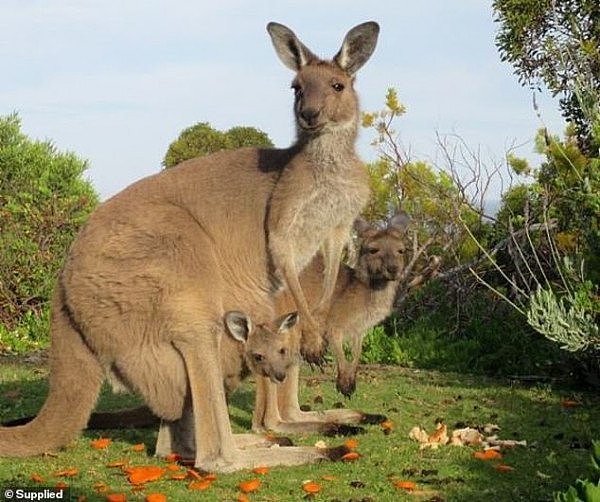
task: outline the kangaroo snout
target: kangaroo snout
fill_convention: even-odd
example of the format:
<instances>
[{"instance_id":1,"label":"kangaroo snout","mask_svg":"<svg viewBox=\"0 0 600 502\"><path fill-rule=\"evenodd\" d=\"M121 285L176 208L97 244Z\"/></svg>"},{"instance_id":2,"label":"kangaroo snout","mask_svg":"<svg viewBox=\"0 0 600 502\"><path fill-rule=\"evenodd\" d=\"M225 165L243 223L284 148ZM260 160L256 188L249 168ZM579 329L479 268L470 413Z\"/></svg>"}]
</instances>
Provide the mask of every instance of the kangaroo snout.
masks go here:
<instances>
[{"instance_id":1,"label":"kangaroo snout","mask_svg":"<svg viewBox=\"0 0 600 502\"><path fill-rule=\"evenodd\" d=\"M386 267L388 278L392 279L396 279L398 275L399 269L398 265L394 264L391 264Z\"/></svg>"},{"instance_id":2,"label":"kangaroo snout","mask_svg":"<svg viewBox=\"0 0 600 502\"><path fill-rule=\"evenodd\" d=\"M321 114L320 110L315 108L310 107L301 110L299 114L299 118L301 123L301 126L307 129L311 129L315 128L319 126L319 118Z\"/></svg>"},{"instance_id":3,"label":"kangaroo snout","mask_svg":"<svg viewBox=\"0 0 600 502\"><path fill-rule=\"evenodd\" d=\"M272 381L277 384L278 383L283 383L285 380L287 375L286 372L273 372L270 376Z\"/></svg>"}]
</instances>

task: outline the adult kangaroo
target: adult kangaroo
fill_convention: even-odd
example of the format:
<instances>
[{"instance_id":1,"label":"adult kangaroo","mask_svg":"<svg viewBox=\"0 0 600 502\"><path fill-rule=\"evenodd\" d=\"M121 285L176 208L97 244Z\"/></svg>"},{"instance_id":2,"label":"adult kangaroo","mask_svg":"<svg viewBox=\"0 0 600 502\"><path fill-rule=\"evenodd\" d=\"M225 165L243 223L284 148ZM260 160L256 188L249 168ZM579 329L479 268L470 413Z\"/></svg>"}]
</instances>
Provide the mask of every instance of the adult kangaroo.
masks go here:
<instances>
[{"instance_id":1,"label":"adult kangaroo","mask_svg":"<svg viewBox=\"0 0 600 502\"><path fill-rule=\"evenodd\" d=\"M91 216L68 252L51 304L50 394L37 417L26 425L0 429L0 456L28 456L59 448L77 436L89 418L106 372L142 396L151 410L177 432L179 420L193 416L196 467L209 471L227 472L257 465L290 465L310 462L331 456L330 450L313 448L241 449L232 434L223 386L223 372L219 361L225 311L240 310L262 323L274 319L273 295L287 285L306 324L305 352L314 359L319 355L321 339L298 282L298 275L321 247L325 254L325 286L319 304L325 308L333 290L339 264L340 250L353 222L370 195L366 173L355 152L359 102L353 86L355 72L368 60L376 45L379 27L370 21L350 29L333 61L323 61L310 52L286 26L271 22L267 28L279 58L296 73L293 83L297 141L288 149L239 149L190 160L133 184L101 205Z\"/></svg>"}]
</instances>

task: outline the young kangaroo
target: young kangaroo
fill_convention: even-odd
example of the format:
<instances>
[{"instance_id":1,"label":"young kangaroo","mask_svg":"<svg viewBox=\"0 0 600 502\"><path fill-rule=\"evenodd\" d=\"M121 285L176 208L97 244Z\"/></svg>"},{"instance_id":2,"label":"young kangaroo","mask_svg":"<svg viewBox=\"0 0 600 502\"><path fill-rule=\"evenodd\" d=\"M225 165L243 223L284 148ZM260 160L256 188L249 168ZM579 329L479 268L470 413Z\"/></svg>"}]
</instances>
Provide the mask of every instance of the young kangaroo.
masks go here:
<instances>
[{"instance_id":1,"label":"young kangaroo","mask_svg":"<svg viewBox=\"0 0 600 502\"><path fill-rule=\"evenodd\" d=\"M301 43L290 29L273 22L267 27L279 58L296 72L294 82L297 141L288 149L243 148L194 159L136 182L98 207L73 243L61 271L51 307L50 390L38 417L26 425L0 429L0 456L28 456L59 448L77 436L88 420L107 371L142 396L151 410L177 435L179 422L192 416L195 447L195 466L206 471L227 472L257 465L294 465L331 457L331 450L314 448L258 448L251 452L238 448L229 421L220 362L224 312L238 308L256 319L273 319L273 295L279 287L287 285L307 325L306 354L316 359L322 349L315 323L298 282L298 275L320 248L325 249L325 288L318 304L325 308L337 274L339 251L353 221L369 197L367 176L354 150L358 118L358 99L353 88L355 72L368 60L376 44L379 26L371 21L350 29L333 61L321 61Z\"/></svg>"},{"instance_id":2,"label":"young kangaroo","mask_svg":"<svg viewBox=\"0 0 600 502\"><path fill-rule=\"evenodd\" d=\"M291 331L299 319L296 312L286 314L272 323L260 323L255 325L247 315L238 311L232 311L225 314L224 322L229 336L223 337L221 345L221 362L225 391L227 395L233 392L244 378L251 373L268 379L275 384L283 382L286 378L288 370L295 362L295 355L290 349L290 343L293 335ZM188 407L183 416L173 424L161 422L156 449L156 455L165 456L175 451L184 458L195 458L194 421ZM139 408L117 412L98 414L94 419L101 422L103 428L109 428L112 421L119 420L129 426L148 426L159 422L147 407ZM237 446L241 448L272 445L276 440L249 434L237 434L235 438Z\"/></svg>"},{"instance_id":3,"label":"young kangaroo","mask_svg":"<svg viewBox=\"0 0 600 502\"><path fill-rule=\"evenodd\" d=\"M356 372L362 349L362 341L366 331L387 317L390 313L405 264L407 217L403 212L390 219L386 228L380 229L358 219L355 225L359 238L359 253L356 267L343 266L339 271L330 310L321 321L326 328L325 333L337 361L337 389L348 397L355 390ZM299 366L291 367L288 381L277 388L264 379L257 382L257 396L253 424L253 430L269 430L288 433L316 431L328 433L338 431L338 424L375 422L383 420L382 415L368 415L357 411L342 409L316 413L302 412L298 402L298 378ZM310 303L318 298L321 290L322 260L318 255L301 275L301 284L306 292ZM285 309L292 301L289 295L281 295L277 305L279 309ZM348 362L344 349L344 342L347 338L351 341L352 359Z\"/></svg>"},{"instance_id":4,"label":"young kangaroo","mask_svg":"<svg viewBox=\"0 0 600 502\"><path fill-rule=\"evenodd\" d=\"M233 392L246 377L251 373L268 378L275 383L280 383L285 380L290 367L295 364L296 353L292 350L292 342L297 336L292 330L298 320L298 314L294 312L284 315L274 322L254 324L246 314L236 311L232 311L225 314L224 322L229 336L222 337L220 355L225 391L227 395ZM88 423L88 428L112 429L127 427L146 427L159 424L159 420L146 405L140 407L112 412L98 412L92 414ZM28 416L5 422L3 425L12 426L25 424L32 420L34 416Z\"/></svg>"}]
</instances>

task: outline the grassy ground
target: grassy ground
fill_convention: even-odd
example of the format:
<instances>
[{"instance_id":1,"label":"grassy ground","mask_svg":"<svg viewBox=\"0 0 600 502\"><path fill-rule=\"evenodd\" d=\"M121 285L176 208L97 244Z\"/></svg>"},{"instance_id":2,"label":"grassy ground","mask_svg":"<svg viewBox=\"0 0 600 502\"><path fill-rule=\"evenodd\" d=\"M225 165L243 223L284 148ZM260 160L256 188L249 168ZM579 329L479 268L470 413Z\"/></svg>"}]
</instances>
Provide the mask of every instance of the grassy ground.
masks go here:
<instances>
[{"instance_id":1,"label":"grassy ground","mask_svg":"<svg viewBox=\"0 0 600 502\"><path fill-rule=\"evenodd\" d=\"M251 501L294 501L303 499L302 482L309 479L319 483L321 490L313 499L325 501L381 501L422 500L445 501L537 501L552 500L552 492L564 489L578 477L590 475L589 447L591 439L600 438L600 398L596 395L572 392L547 386L525 385L473 376L389 367L366 367L361 370L358 391L351 401L344 401L334 390L329 373L306 373L303 378L301 401L315 410L330 408L339 403L368 411L386 414L393 423L393 430L387 436L379 426L369 426L365 434L356 437L361 457L357 461L272 469L267 475L256 475L250 471L218 476L207 491L189 491L188 481L159 480L147 484L142 491L133 491L124 474L117 468L106 467L109 462L126 459L133 465L167 465L151 456L156 430L123 430L102 432L113 441L104 451L91 448L89 440L100 437L100 432L89 431L56 455L24 459L0 459L0 486L35 486L30 476L37 472L44 480L41 486L53 486L61 480L70 486L73 501L83 494L87 500L105 500L105 495L97 493L97 482L109 487L109 492L125 493L128 500L143 500L148 493L163 492L171 500L205 500L236 501L239 493L237 486L242 481L258 477L262 480L261 489L248 495ZM475 425L491 422L501 426L500 436L504 439L526 439L528 446L505 451L502 462L515 469L509 472L499 472L494 466L500 461L484 461L473 458L474 448L445 446L435 450L419 450L419 445L408 438L408 431L417 424L432 432L437 417L442 417L450 430L458 422ZM0 359L0 419L5 420L36 412L45 398L47 373L43 361L24 362ZM235 394L230 410L234 429L242 431L249 428L253 395L252 385L249 381ZM97 407L105 409L131 405L135 400L130 396L116 397L105 389ZM417 488L412 494L394 487L396 480L414 481ZM76 467L79 473L69 478L56 477L55 472ZM311 445L323 437L294 437L296 443ZM131 445L144 442L146 451L133 452ZM566 399L577 401L577 406L567 407L560 404ZM344 438L325 438L328 444L342 443Z\"/></svg>"}]
</instances>

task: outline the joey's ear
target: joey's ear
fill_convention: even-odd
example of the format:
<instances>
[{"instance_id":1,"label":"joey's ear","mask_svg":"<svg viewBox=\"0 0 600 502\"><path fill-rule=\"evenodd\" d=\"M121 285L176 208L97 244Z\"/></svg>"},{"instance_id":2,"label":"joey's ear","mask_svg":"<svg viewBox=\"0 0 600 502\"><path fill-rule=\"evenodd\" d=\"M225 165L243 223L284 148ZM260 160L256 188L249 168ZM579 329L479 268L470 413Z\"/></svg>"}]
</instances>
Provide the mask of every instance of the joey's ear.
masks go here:
<instances>
[{"instance_id":1,"label":"joey's ear","mask_svg":"<svg viewBox=\"0 0 600 502\"><path fill-rule=\"evenodd\" d=\"M278 332L281 332L289 330L295 326L299 320L299 316L298 312L293 312L287 314L279 319L277 323L278 325Z\"/></svg>"},{"instance_id":2,"label":"joey's ear","mask_svg":"<svg viewBox=\"0 0 600 502\"><path fill-rule=\"evenodd\" d=\"M247 341L249 335L252 330L252 323L249 317L244 313L237 311L230 311L225 314L225 324L230 334L237 340L243 343Z\"/></svg>"},{"instance_id":3,"label":"joey's ear","mask_svg":"<svg viewBox=\"0 0 600 502\"><path fill-rule=\"evenodd\" d=\"M375 229L370 223L361 217L359 217L354 221L353 226L354 230L358 233L359 236L363 236L370 232L374 231Z\"/></svg>"},{"instance_id":4,"label":"joey's ear","mask_svg":"<svg viewBox=\"0 0 600 502\"><path fill-rule=\"evenodd\" d=\"M388 224L388 228L390 228L402 232L406 232L411 222L410 217L403 211L401 211L395 215L389 220Z\"/></svg>"},{"instance_id":5,"label":"joey's ear","mask_svg":"<svg viewBox=\"0 0 600 502\"><path fill-rule=\"evenodd\" d=\"M267 26L267 30L270 36L276 52L283 64L292 70L297 71L310 62L318 59L296 36L293 31L281 24L274 22L270 22Z\"/></svg>"},{"instance_id":6,"label":"joey's ear","mask_svg":"<svg viewBox=\"0 0 600 502\"><path fill-rule=\"evenodd\" d=\"M360 24L351 29L346 35L340 49L334 58L335 63L343 70L351 76L352 76L365 64L372 54L376 45L379 32L379 25L373 21Z\"/></svg>"}]
</instances>

